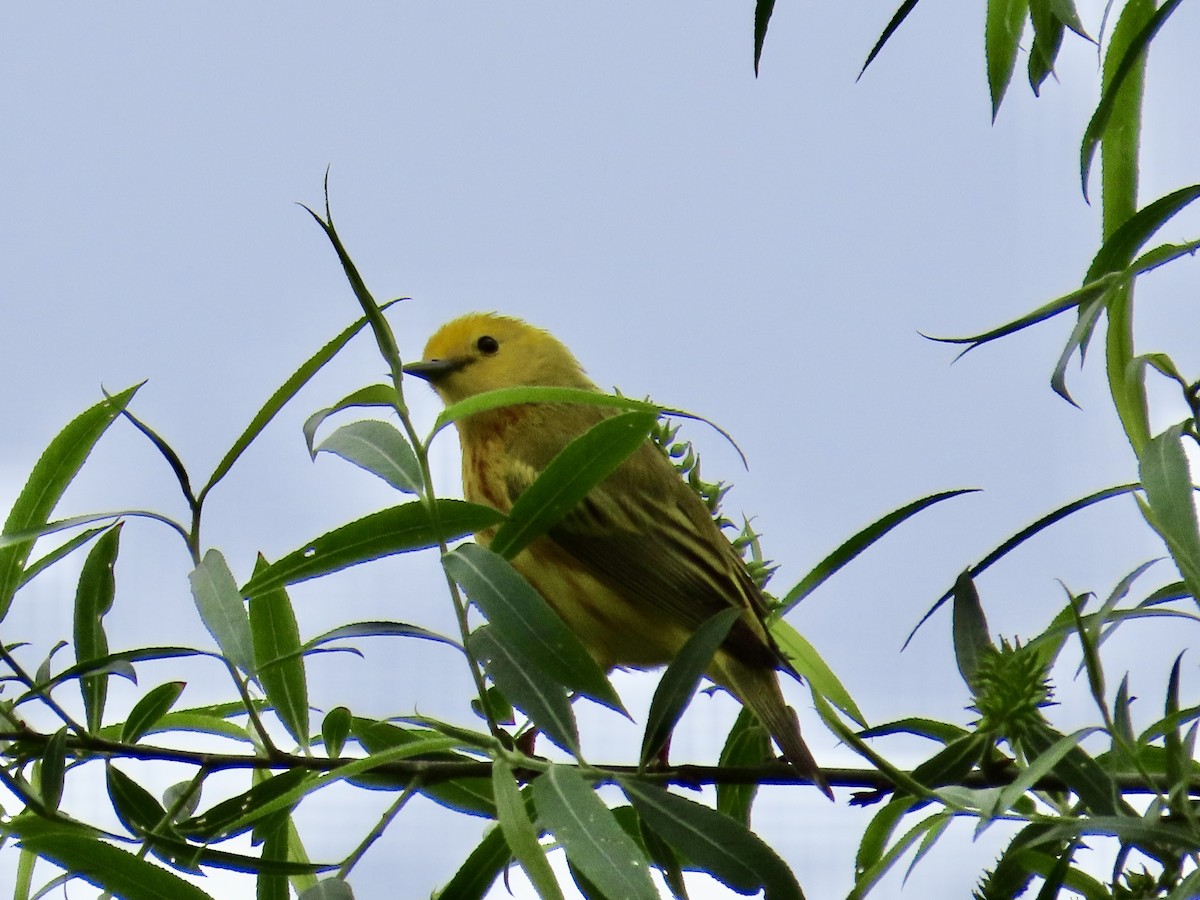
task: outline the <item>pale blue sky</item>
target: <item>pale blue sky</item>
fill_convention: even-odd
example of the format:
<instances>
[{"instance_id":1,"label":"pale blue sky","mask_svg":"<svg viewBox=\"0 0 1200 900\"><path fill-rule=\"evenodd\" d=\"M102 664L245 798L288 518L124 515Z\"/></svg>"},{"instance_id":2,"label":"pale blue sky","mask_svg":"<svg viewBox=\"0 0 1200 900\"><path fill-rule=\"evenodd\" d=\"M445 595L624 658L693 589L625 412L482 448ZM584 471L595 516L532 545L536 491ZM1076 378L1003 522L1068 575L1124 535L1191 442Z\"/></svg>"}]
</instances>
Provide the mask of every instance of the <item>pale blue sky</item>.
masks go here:
<instances>
[{"instance_id":1,"label":"pale blue sky","mask_svg":"<svg viewBox=\"0 0 1200 900\"><path fill-rule=\"evenodd\" d=\"M600 384L706 414L733 433L751 460L748 473L712 431L691 427L709 475L735 481L726 510L756 516L781 594L855 529L924 493L971 485L987 491L927 513L830 582L791 616L843 679L873 722L908 712L967 721L943 614L901 655L900 639L959 571L1033 518L1080 495L1137 477L1105 396L1099 352L1071 381L1081 412L1051 394L1047 378L1070 326L1055 322L949 364L953 353L916 333L958 334L996 324L1077 286L1095 246L1098 215L1078 194L1078 140L1095 99L1095 52L1069 35L1059 74L1035 103L1019 70L997 125L990 124L978 4L921 4L860 84L853 79L896 0L871 0L852 14L837 4L779 3L758 80L751 70L751 4L410 4L106 5L63 10L8 5L0 14L0 195L5 213L0 228L0 506L6 509L41 449L68 418L110 390L149 378L132 408L174 444L200 483L253 413L295 366L358 314L325 238L294 201L318 205L327 164L340 232L377 297L412 296L390 314L403 352L415 357L436 325L464 311L493 308L554 330ZM309 463L299 429L308 414L384 372L368 340L359 340L289 406L210 500L205 538L246 578L258 550L274 558L333 526L395 501L383 484L331 458ZM1105 591L1142 560L1161 553L1128 501L1114 501L1027 548L979 582L995 631L1034 634L1064 601L1058 577L1076 590ZM313 703L380 716L418 711L469 723L467 676L440 647L374 638L364 660L341 654L312 662ZM205 641L187 590L188 558L161 528L127 525L109 634L125 645ZM452 629L433 556L377 563L292 591L304 636L356 619L389 618ZM851 883L854 843L869 814L797 789L764 790L754 823L788 860L811 897L843 895ZM1196 9L1182 6L1151 61L1145 197L1195 181L1196 108L1170 86L1196 83ZM447 880L477 838L483 824L424 804L399 818L352 878L362 899L407 883L418 898ZM62 514L132 506L184 515L168 471L129 427L115 426L63 503ZM1138 316L1146 348L1173 352L1185 373L1197 368L1193 262L1146 281ZM22 594L6 625L7 640L33 640L40 654L70 632L71 566ZM337 859L373 820L383 798L343 793L340 807L314 797L299 821L314 858ZM964 827L907 884L911 897L950 883L961 897L996 851L998 835L974 844ZM715 760L733 705L700 698L674 742L676 759ZM636 753L639 730L581 708L590 760L628 762ZM855 765L793 690L812 747L823 763ZM161 663L142 683L192 677L185 703L227 696L206 667L189 677ZM449 435L434 456L443 492L457 493L457 449ZM644 711L654 676L620 676L617 687ZM409 387L415 415L431 422L438 404L421 383ZM1113 657L1133 661L1159 633L1143 630ZM1159 697L1166 663L1152 663L1140 691ZM1082 697L1068 667L1059 676L1065 701ZM1194 237L1196 217L1172 226L1169 237ZM1182 417L1167 404L1155 425ZM1099 4L1080 4L1089 26ZM0 862L0 893L12 873Z\"/></svg>"}]
</instances>

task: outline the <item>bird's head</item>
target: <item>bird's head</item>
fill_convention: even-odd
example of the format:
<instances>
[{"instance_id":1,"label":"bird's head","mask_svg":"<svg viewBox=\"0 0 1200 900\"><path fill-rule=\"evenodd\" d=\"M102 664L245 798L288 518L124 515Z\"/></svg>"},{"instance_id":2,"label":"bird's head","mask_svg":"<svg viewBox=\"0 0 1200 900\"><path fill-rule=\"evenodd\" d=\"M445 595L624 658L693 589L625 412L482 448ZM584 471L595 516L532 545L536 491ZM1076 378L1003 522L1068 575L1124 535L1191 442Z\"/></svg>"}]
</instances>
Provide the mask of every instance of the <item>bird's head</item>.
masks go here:
<instances>
[{"instance_id":1,"label":"bird's head","mask_svg":"<svg viewBox=\"0 0 1200 900\"><path fill-rule=\"evenodd\" d=\"M405 365L404 371L428 381L446 403L450 404L487 391L516 386L557 386L595 389L570 351L553 336L518 319L490 313L471 313L443 325L427 342L422 361Z\"/></svg>"}]
</instances>

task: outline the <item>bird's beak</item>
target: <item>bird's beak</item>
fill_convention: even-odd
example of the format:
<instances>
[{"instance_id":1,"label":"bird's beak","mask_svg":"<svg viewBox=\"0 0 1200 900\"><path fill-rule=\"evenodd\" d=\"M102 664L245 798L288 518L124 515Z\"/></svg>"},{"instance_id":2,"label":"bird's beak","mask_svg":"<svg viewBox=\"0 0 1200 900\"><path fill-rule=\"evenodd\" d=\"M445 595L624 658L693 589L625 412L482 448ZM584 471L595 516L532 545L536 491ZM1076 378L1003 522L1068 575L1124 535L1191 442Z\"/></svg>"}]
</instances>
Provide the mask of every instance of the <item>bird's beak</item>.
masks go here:
<instances>
[{"instance_id":1,"label":"bird's beak","mask_svg":"<svg viewBox=\"0 0 1200 900\"><path fill-rule=\"evenodd\" d=\"M435 383L445 376L462 369L470 360L464 358L439 359L425 360L407 364L402 367L404 373L415 376L431 383Z\"/></svg>"}]
</instances>

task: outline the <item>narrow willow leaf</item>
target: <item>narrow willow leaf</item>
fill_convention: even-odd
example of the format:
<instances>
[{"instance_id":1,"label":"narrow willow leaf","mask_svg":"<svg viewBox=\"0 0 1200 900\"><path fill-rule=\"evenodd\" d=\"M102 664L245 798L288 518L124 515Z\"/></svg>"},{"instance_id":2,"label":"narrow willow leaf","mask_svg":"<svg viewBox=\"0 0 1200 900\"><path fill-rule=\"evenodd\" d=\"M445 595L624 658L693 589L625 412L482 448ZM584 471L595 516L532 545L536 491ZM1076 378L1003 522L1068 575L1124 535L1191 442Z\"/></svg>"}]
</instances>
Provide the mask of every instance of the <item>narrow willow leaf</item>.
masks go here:
<instances>
[{"instance_id":1,"label":"narrow willow leaf","mask_svg":"<svg viewBox=\"0 0 1200 900\"><path fill-rule=\"evenodd\" d=\"M1126 673L1119 685L1114 699L1112 716L1113 726L1114 750L1118 747L1117 741L1123 742L1125 746L1130 747L1135 743L1135 739L1129 710L1132 700L1129 694L1128 673Z\"/></svg>"},{"instance_id":2,"label":"narrow willow leaf","mask_svg":"<svg viewBox=\"0 0 1200 900\"><path fill-rule=\"evenodd\" d=\"M1056 58L1061 47L1065 24L1053 11L1051 0L1029 0L1030 17L1034 33L1034 41L1030 50L1027 69L1031 87L1035 95L1039 95L1041 86L1045 80L1053 70Z\"/></svg>"},{"instance_id":3,"label":"narrow willow leaf","mask_svg":"<svg viewBox=\"0 0 1200 900\"><path fill-rule=\"evenodd\" d=\"M579 752L577 726L565 689L559 684L548 680L543 669L508 644L494 626L485 625L472 632L467 644L474 656L481 662L488 674L514 706L524 712L547 737L563 749L577 756Z\"/></svg>"},{"instance_id":4,"label":"narrow willow leaf","mask_svg":"<svg viewBox=\"0 0 1200 900\"><path fill-rule=\"evenodd\" d=\"M216 642L225 658L244 672L250 674L254 672L254 648L246 605L223 555L215 549L209 549L199 565L188 575L194 601L205 626Z\"/></svg>"},{"instance_id":5,"label":"narrow willow leaf","mask_svg":"<svg viewBox=\"0 0 1200 900\"><path fill-rule=\"evenodd\" d=\"M1113 777L1080 747L1075 745L1056 764L1053 770L1079 797L1091 814L1098 816L1133 814L1132 808L1119 795ZM1047 725L1039 728L1028 728L1021 736L1020 741L1028 756L1034 758L1050 751L1064 736Z\"/></svg>"},{"instance_id":6,"label":"narrow willow leaf","mask_svg":"<svg viewBox=\"0 0 1200 900\"><path fill-rule=\"evenodd\" d=\"M303 363L265 403L219 463L198 497L202 501L207 494L228 472L241 455L278 413L324 365L328 363L367 323L365 316L350 325ZM385 309L397 301L392 301L381 306Z\"/></svg>"},{"instance_id":7,"label":"narrow willow leaf","mask_svg":"<svg viewBox=\"0 0 1200 900\"><path fill-rule=\"evenodd\" d=\"M122 412L122 416L147 438L163 458L171 469L190 508L195 509L196 499L191 486L190 477L180 457L173 447L154 430L125 408Z\"/></svg>"},{"instance_id":8,"label":"narrow willow leaf","mask_svg":"<svg viewBox=\"0 0 1200 900\"><path fill-rule=\"evenodd\" d=\"M563 895L547 859L545 850L538 841L538 833L528 815L525 802L511 767L503 759L498 759L493 763L492 776L493 789L496 800L500 825L509 847L542 900L562 900Z\"/></svg>"},{"instance_id":9,"label":"narrow willow leaf","mask_svg":"<svg viewBox=\"0 0 1200 900\"><path fill-rule=\"evenodd\" d=\"M925 509L946 499L977 491L979 489L958 489L936 493L923 497L887 514L859 531L826 557L795 586L789 591L780 604L780 615L786 614L834 574L904 521Z\"/></svg>"},{"instance_id":10,"label":"narrow willow leaf","mask_svg":"<svg viewBox=\"0 0 1200 900\"><path fill-rule=\"evenodd\" d=\"M77 663L84 664L108 655L109 649L102 618L111 610L115 595L114 567L118 553L121 526L118 522L100 538L86 557L79 579L74 606L74 638ZM88 731L96 731L101 726L107 694L108 674L103 673L84 676L79 681L84 704Z\"/></svg>"},{"instance_id":11,"label":"narrow willow leaf","mask_svg":"<svg viewBox=\"0 0 1200 900\"><path fill-rule=\"evenodd\" d=\"M202 783L193 780L174 783L164 791L162 804L172 815L172 823L177 823L192 816L198 806L202 796Z\"/></svg>"},{"instance_id":12,"label":"narrow willow leaf","mask_svg":"<svg viewBox=\"0 0 1200 900\"><path fill-rule=\"evenodd\" d=\"M483 900L496 880L509 863L512 855L500 826L496 825L486 831L480 843L475 847L450 881L435 896L444 900Z\"/></svg>"},{"instance_id":13,"label":"narrow willow leaf","mask_svg":"<svg viewBox=\"0 0 1200 900\"><path fill-rule=\"evenodd\" d=\"M522 386L495 390L476 395L448 406L438 415L433 428L425 443L429 445L435 435L452 423L468 416L493 409L528 403L579 404L658 413L665 411L656 405L624 396L611 395L578 388L539 386Z\"/></svg>"},{"instance_id":14,"label":"narrow willow leaf","mask_svg":"<svg viewBox=\"0 0 1200 900\"><path fill-rule=\"evenodd\" d=\"M1014 780L1004 787L997 796L994 807L989 811L992 817L1002 816L1011 809L1022 795L1040 780L1054 772L1064 758L1079 745L1084 738L1100 730L1099 728L1091 727L1082 729L1060 738L1031 760L1028 766L1022 769ZM977 836L987 820L981 820L980 825L976 832Z\"/></svg>"},{"instance_id":15,"label":"narrow willow leaf","mask_svg":"<svg viewBox=\"0 0 1200 900\"><path fill-rule=\"evenodd\" d=\"M947 743L942 749L913 769L911 774L913 779L921 784L931 788L957 783L967 776L980 761L989 746L987 736L976 732L971 732Z\"/></svg>"},{"instance_id":16,"label":"narrow willow leaf","mask_svg":"<svg viewBox=\"0 0 1200 900\"><path fill-rule=\"evenodd\" d=\"M766 35L776 0L756 0L755 7L754 34L754 70L756 78L759 73L759 68Z\"/></svg>"},{"instance_id":17,"label":"narrow willow leaf","mask_svg":"<svg viewBox=\"0 0 1200 900\"><path fill-rule=\"evenodd\" d=\"M314 444L316 432L326 419L336 413L351 408L386 408L394 410L396 395L394 387L386 384L377 384L358 389L345 397L333 406L322 409L311 415L305 422L302 429L310 456L315 458Z\"/></svg>"},{"instance_id":18,"label":"narrow willow leaf","mask_svg":"<svg viewBox=\"0 0 1200 900\"><path fill-rule=\"evenodd\" d=\"M218 803L199 815L178 823L178 830L190 837L207 841L230 838L246 832L267 813L254 814L268 803L316 780L317 774L300 769L292 769L270 777L254 785L243 793Z\"/></svg>"},{"instance_id":19,"label":"narrow willow leaf","mask_svg":"<svg viewBox=\"0 0 1200 900\"><path fill-rule=\"evenodd\" d=\"M452 810L478 816L494 819L497 814L490 779L483 778L465 778L421 786L421 792L436 802ZM360 745L369 753L374 754L428 740L435 732L424 730L402 728L389 723L360 718L353 718L351 732ZM422 754L423 759L461 762L475 760L460 753L444 752ZM387 788L395 789L397 784L394 778ZM362 778L356 783L371 788ZM407 786L400 782L399 787Z\"/></svg>"},{"instance_id":20,"label":"narrow willow leaf","mask_svg":"<svg viewBox=\"0 0 1200 900\"><path fill-rule=\"evenodd\" d=\"M121 742L126 743L135 743L152 730L160 721L177 701L185 686L185 682L168 682L152 689L135 704L121 729Z\"/></svg>"},{"instance_id":21,"label":"narrow willow leaf","mask_svg":"<svg viewBox=\"0 0 1200 900\"><path fill-rule=\"evenodd\" d=\"M869 66L879 54L887 42L898 29L917 4L918 0L905 0L892 17L869 53L856 79L859 80Z\"/></svg>"},{"instance_id":22,"label":"narrow willow leaf","mask_svg":"<svg viewBox=\"0 0 1200 900\"><path fill-rule=\"evenodd\" d=\"M1107 499L1128 494L1139 488L1140 484L1127 484L1104 489L1072 502L1049 513L1007 539L976 564L967 570L973 579L1029 539L1054 524L1083 509ZM904 647L908 646L916 632L941 606L953 596L954 587L944 593L922 617L905 640Z\"/></svg>"},{"instance_id":23,"label":"narrow willow leaf","mask_svg":"<svg viewBox=\"0 0 1200 900\"><path fill-rule=\"evenodd\" d=\"M898 839L870 866L861 868L856 867L854 887L847 896L847 900L860 900L869 893L907 850L933 830L943 828L948 813L940 812L927 817L913 826Z\"/></svg>"},{"instance_id":24,"label":"narrow willow leaf","mask_svg":"<svg viewBox=\"0 0 1200 900\"><path fill-rule=\"evenodd\" d=\"M253 597L262 592L335 572L350 566L404 552L437 546L440 540L451 541L494 525L503 519L503 515L492 508L457 500L439 499L436 503L436 521L425 502L416 501L370 514L318 537L259 572L243 587L243 594Z\"/></svg>"},{"instance_id":25,"label":"narrow willow leaf","mask_svg":"<svg viewBox=\"0 0 1200 900\"><path fill-rule=\"evenodd\" d=\"M349 709L344 706L339 706L330 711L323 719L321 728L322 738L328 757L335 758L341 755L346 740L350 732L352 717Z\"/></svg>"},{"instance_id":26,"label":"narrow willow leaf","mask_svg":"<svg viewBox=\"0 0 1200 900\"><path fill-rule=\"evenodd\" d=\"M317 884L300 894L296 900L354 900L354 896L349 883L340 878L335 877L319 880Z\"/></svg>"},{"instance_id":27,"label":"narrow willow leaf","mask_svg":"<svg viewBox=\"0 0 1200 900\"><path fill-rule=\"evenodd\" d=\"M75 873L87 882L124 900L214 900L208 894L166 869L105 843L97 837L83 834L76 830L66 831L32 828L27 820L19 826L6 826L19 837L21 847L51 861L62 868Z\"/></svg>"},{"instance_id":28,"label":"narrow willow leaf","mask_svg":"<svg viewBox=\"0 0 1200 900\"><path fill-rule=\"evenodd\" d=\"M262 847L261 855L264 860L279 862L288 860L289 818L279 817L273 821L270 827L265 827L260 833ZM286 877L279 874L262 873L257 876L255 900L290 900L291 894Z\"/></svg>"},{"instance_id":29,"label":"narrow willow leaf","mask_svg":"<svg viewBox=\"0 0 1200 900\"><path fill-rule=\"evenodd\" d=\"M674 900L689 900L683 876L683 871L679 856L671 846L638 816L637 821L640 844L646 852L653 866L659 870L671 893Z\"/></svg>"},{"instance_id":30,"label":"narrow willow leaf","mask_svg":"<svg viewBox=\"0 0 1200 900\"><path fill-rule=\"evenodd\" d=\"M106 531L108 527L98 527L88 529L75 536L44 556L26 566L17 589L22 587L43 571L56 563L100 534Z\"/></svg>"},{"instance_id":31,"label":"narrow willow leaf","mask_svg":"<svg viewBox=\"0 0 1200 900\"><path fill-rule=\"evenodd\" d=\"M991 99L993 122L996 117L1014 70L1021 36L1029 8L1029 0L988 0L985 31L985 48L988 82Z\"/></svg>"},{"instance_id":32,"label":"narrow willow leaf","mask_svg":"<svg viewBox=\"0 0 1200 900\"><path fill-rule=\"evenodd\" d=\"M136 683L137 679L131 663L143 661L179 658L195 656L217 657L214 653L179 647L149 647L111 653L104 657L70 667L49 680L38 682L41 689L49 689L76 678L96 672L107 672L123 676ZM30 697L33 693L28 693L19 697L17 702L22 702Z\"/></svg>"},{"instance_id":33,"label":"narrow willow leaf","mask_svg":"<svg viewBox=\"0 0 1200 900\"><path fill-rule=\"evenodd\" d=\"M527 665L532 665L558 684L575 691L619 712L625 711L612 685L580 640L537 591L502 557L478 544L465 543L443 557L443 564L449 576L462 587L468 596L484 613L504 644ZM518 699L501 686L505 694L520 707Z\"/></svg>"},{"instance_id":34,"label":"narrow willow leaf","mask_svg":"<svg viewBox=\"0 0 1200 900\"><path fill-rule=\"evenodd\" d=\"M605 896L636 900L658 900L658 893L651 880L647 859L635 842L619 825L612 812L599 798L591 786L575 770L562 766L553 765L532 783L532 792L541 825L551 832L563 847L571 864L579 869Z\"/></svg>"},{"instance_id":35,"label":"narrow willow leaf","mask_svg":"<svg viewBox=\"0 0 1200 900\"><path fill-rule=\"evenodd\" d=\"M1193 494L1192 478L1182 443L1182 425L1176 425L1151 440L1142 453L1139 462L1139 470L1150 514L1148 520L1165 542L1190 592L1195 596L1200 596L1200 537Z\"/></svg>"},{"instance_id":36,"label":"narrow willow leaf","mask_svg":"<svg viewBox=\"0 0 1200 900\"><path fill-rule=\"evenodd\" d=\"M1171 847L1190 853L1195 849L1195 835L1191 829L1163 819L1150 821L1135 815L1091 815L1054 819L1039 839L1030 842L1030 846L1094 835L1110 836L1144 847Z\"/></svg>"},{"instance_id":37,"label":"narrow willow leaf","mask_svg":"<svg viewBox=\"0 0 1200 900\"><path fill-rule=\"evenodd\" d=\"M1086 31L1079 17L1072 0L1050 0L1050 7L1055 16L1065 25L1078 35L1093 44L1097 43Z\"/></svg>"},{"instance_id":38,"label":"narrow willow leaf","mask_svg":"<svg viewBox=\"0 0 1200 900\"><path fill-rule=\"evenodd\" d=\"M957 666L964 681L973 692L978 690L975 676L981 659L985 654L995 651L980 600L968 570L959 575L954 587L953 620L953 641Z\"/></svg>"},{"instance_id":39,"label":"narrow willow leaf","mask_svg":"<svg viewBox=\"0 0 1200 900\"><path fill-rule=\"evenodd\" d=\"M307 795L342 781L350 781L360 777L379 767L403 760L442 752L454 746L455 741L438 736L391 749L346 763L333 770L310 778L303 783L279 796L265 802L228 826L228 832L239 833L269 815L292 808Z\"/></svg>"},{"instance_id":40,"label":"narrow willow leaf","mask_svg":"<svg viewBox=\"0 0 1200 900\"><path fill-rule=\"evenodd\" d=\"M690 703L703 676L717 650L724 641L733 625L744 614L740 608L731 607L714 615L695 630L663 673L652 699L647 717L639 762L644 767L663 750L684 711Z\"/></svg>"},{"instance_id":41,"label":"narrow willow leaf","mask_svg":"<svg viewBox=\"0 0 1200 900\"><path fill-rule=\"evenodd\" d=\"M332 453L377 476L399 491L416 494L422 494L423 483L420 465L411 446L398 430L388 423L377 420L361 420L341 427L315 449L314 456L322 452Z\"/></svg>"},{"instance_id":42,"label":"narrow willow leaf","mask_svg":"<svg viewBox=\"0 0 1200 900\"><path fill-rule=\"evenodd\" d=\"M865 718L848 691L808 641L788 623L780 619L770 623L769 630L774 641L797 674L806 680L813 691L825 697L836 707L860 725L865 725Z\"/></svg>"},{"instance_id":43,"label":"narrow willow leaf","mask_svg":"<svg viewBox=\"0 0 1200 900\"><path fill-rule=\"evenodd\" d=\"M106 767L106 774L108 793L114 809L124 825L135 837L141 837L154 831L166 821L166 811L153 795L131 778L110 763Z\"/></svg>"},{"instance_id":44,"label":"narrow willow leaf","mask_svg":"<svg viewBox=\"0 0 1200 900\"><path fill-rule=\"evenodd\" d=\"M42 754L38 782L38 786L43 806L49 813L58 809L62 796L66 763L66 744L67 730L65 726L49 738Z\"/></svg>"},{"instance_id":45,"label":"narrow willow leaf","mask_svg":"<svg viewBox=\"0 0 1200 900\"><path fill-rule=\"evenodd\" d=\"M1200 184L1181 188L1155 200L1136 212L1109 236L1095 256L1085 277L1085 282L1092 282L1107 275L1128 270L1135 256L1157 231L1177 214L1200 197ZM1140 268L1150 266L1150 261L1139 260Z\"/></svg>"},{"instance_id":46,"label":"narrow willow leaf","mask_svg":"<svg viewBox=\"0 0 1200 900\"><path fill-rule=\"evenodd\" d=\"M630 778L619 778L619 783L643 819L657 832L676 847L685 848L689 860L741 894L763 889L770 900L802 900L803 894L792 872L771 848L739 822L711 808Z\"/></svg>"},{"instance_id":47,"label":"narrow willow leaf","mask_svg":"<svg viewBox=\"0 0 1200 900\"><path fill-rule=\"evenodd\" d=\"M365 621L340 626L311 639L303 644L302 650L308 651L338 640L353 638L380 636L390 636L411 637L445 644L462 651L462 645L457 641L446 636L415 625L401 622L387 621Z\"/></svg>"},{"instance_id":48,"label":"narrow willow leaf","mask_svg":"<svg viewBox=\"0 0 1200 900\"><path fill-rule=\"evenodd\" d=\"M902 719L864 729L859 736L865 738L898 734L914 734L947 744L970 733L959 726L922 717L907 717Z\"/></svg>"},{"instance_id":49,"label":"narrow willow leaf","mask_svg":"<svg viewBox=\"0 0 1200 900\"><path fill-rule=\"evenodd\" d=\"M723 746L718 763L720 767L747 767L759 765L771 757L771 746L769 733L754 714L748 708L742 708ZM757 784L723 784L716 784L716 807L718 811L749 827L751 810L757 790Z\"/></svg>"},{"instance_id":50,"label":"narrow willow leaf","mask_svg":"<svg viewBox=\"0 0 1200 900\"><path fill-rule=\"evenodd\" d=\"M1096 147L1105 136L1110 122L1115 115L1122 119L1118 106L1122 88L1128 78L1144 64L1144 55L1157 32L1178 6L1181 0L1168 0L1154 12L1131 40L1116 40L1118 32L1114 31L1114 40L1110 45L1110 53L1117 51L1119 62L1112 70L1106 59L1106 75L1104 89L1100 100L1085 131L1081 151L1081 179L1085 198L1087 197L1089 176ZM1140 17L1154 8L1154 2L1146 4L1130 4L1122 14L1122 20L1128 15ZM1140 122L1121 122L1139 132ZM1140 90L1138 90L1136 111L1140 117ZM1119 19L1117 29L1121 31L1122 25Z\"/></svg>"},{"instance_id":51,"label":"narrow willow leaf","mask_svg":"<svg viewBox=\"0 0 1200 900\"><path fill-rule=\"evenodd\" d=\"M592 490L644 443L657 418L656 411L633 411L603 419L567 445L548 465L514 503L507 520L497 531L490 543L490 549L506 558L511 559L554 526Z\"/></svg>"},{"instance_id":52,"label":"narrow willow leaf","mask_svg":"<svg viewBox=\"0 0 1200 900\"><path fill-rule=\"evenodd\" d=\"M100 437L130 401L140 384L110 397L83 412L60 431L39 458L5 520L3 533L22 532L36 529L46 524L59 499L80 469ZM35 540L30 539L0 547L0 620L6 615L22 577Z\"/></svg>"},{"instance_id":53,"label":"narrow willow leaf","mask_svg":"<svg viewBox=\"0 0 1200 900\"><path fill-rule=\"evenodd\" d=\"M916 801L906 795L899 795L891 799L878 810L864 830L855 859L855 872L859 874L864 873L878 865L882 859L890 839L900 821L913 807Z\"/></svg>"},{"instance_id":54,"label":"narrow willow leaf","mask_svg":"<svg viewBox=\"0 0 1200 900\"><path fill-rule=\"evenodd\" d=\"M253 643L255 671L268 700L286 728L303 750L308 746L309 722L308 691L304 658L300 651L299 630L290 599L285 589L281 587L263 592L250 599L248 616ZM266 559L260 553L255 568L256 575L268 568Z\"/></svg>"}]
</instances>

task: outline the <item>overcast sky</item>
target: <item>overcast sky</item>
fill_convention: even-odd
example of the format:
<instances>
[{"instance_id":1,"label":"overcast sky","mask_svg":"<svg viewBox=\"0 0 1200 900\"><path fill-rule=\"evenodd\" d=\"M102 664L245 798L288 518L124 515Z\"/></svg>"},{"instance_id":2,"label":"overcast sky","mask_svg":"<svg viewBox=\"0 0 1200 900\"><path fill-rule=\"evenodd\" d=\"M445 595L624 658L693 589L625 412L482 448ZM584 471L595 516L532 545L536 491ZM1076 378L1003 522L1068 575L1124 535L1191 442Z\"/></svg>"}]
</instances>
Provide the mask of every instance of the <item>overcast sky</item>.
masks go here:
<instances>
[{"instance_id":1,"label":"overcast sky","mask_svg":"<svg viewBox=\"0 0 1200 900\"><path fill-rule=\"evenodd\" d=\"M957 573L1029 521L1074 498L1137 477L1105 393L1101 346L1071 381L1080 411L1051 394L1048 377L1070 324L1055 321L950 364L954 352L917 334L962 334L1000 323L1077 286L1097 245L1098 213L1078 192L1078 141L1096 99L1095 50L1068 34L1058 73L1035 102L1021 70L993 127L982 60L982 4L921 4L859 84L854 78L897 0L856 4L779 3L758 80L752 76L752 4L102 4L63 10L7 4L0 14L0 199L0 509L7 509L41 450L68 419L110 390L148 379L131 408L174 444L200 484L256 410L297 365L359 314L326 239L295 201L319 205L326 166L340 233L378 299L411 296L390 313L403 353L414 358L438 324L468 310L500 310L553 330L601 385L701 413L730 430L751 460L748 472L713 431L691 426L708 476L734 481L725 509L756 517L781 595L854 530L918 496L959 486L985 489L924 514L829 582L790 616L844 681L872 723L909 713L969 722L950 648L948 615L937 616L903 655L901 639ZM245 580L259 551L274 559L329 528L398 501L381 482L331 457L309 462L299 427L308 415L385 372L369 340L360 338L285 410L210 499L203 536ZM1143 560L1162 554L1128 499L1089 511L1000 564L978 583L994 632L1035 634L1064 603L1063 589L1106 591ZM354 655L322 656L309 666L314 705L379 716L421 712L472 725L469 678L444 647L373 638ZM151 523L126 526L109 634L114 647L205 642L187 587L188 557L176 538ZM292 590L303 636L359 619L395 618L450 632L454 626L432 554L377 563ZM810 897L843 896L852 882L854 847L870 814L798 788L763 790L754 825L787 859ZM1156 44L1150 72L1144 198L1196 181L1197 106L1174 86L1197 83L1197 9L1184 5ZM486 824L421 802L400 817L352 876L359 897L424 895L450 878ZM64 500L60 515L137 506L185 516L168 469L129 426L115 425ZM1200 371L1194 261L1146 279L1138 314L1139 349L1171 351L1185 374ZM76 560L30 585L5 622L5 641L26 640L32 665L70 631ZM370 826L388 798L349 792L302 805L298 822L314 859L340 859ZM974 843L968 826L953 828L904 890L921 897L940 884L962 897L1001 846L999 830ZM1144 628L1111 647L1113 666L1142 665L1134 690L1158 704L1174 647L1169 632ZM715 761L735 705L699 697L673 744L674 760ZM579 706L591 761L634 760L640 729ZM161 680L188 678L188 705L230 696L210 667L184 671L164 662L144 667L142 689L113 688L115 710ZM825 765L858 764L820 725L802 688L789 687L812 748ZM1090 720L1069 652L1059 678L1064 729ZM433 454L441 491L458 493L458 449L448 433ZM655 677L618 675L617 687L643 715ZM422 383L407 386L415 417L428 424L439 406ZM205 887L217 897L253 897L251 886L215 873ZM1153 422L1160 429L1184 416L1164 391ZM1195 238L1196 216L1174 222L1164 237ZM15 856L2 850L0 893L10 887ZM896 761L911 765L928 746L895 746ZM1147 576L1146 591L1176 576L1162 563ZM697 880L694 899L730 896ZM1090 28L1099 23L1099 2L1079 7ZM898 874L879 895L899 894Z\"/></svg>"}]
</instances>

